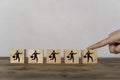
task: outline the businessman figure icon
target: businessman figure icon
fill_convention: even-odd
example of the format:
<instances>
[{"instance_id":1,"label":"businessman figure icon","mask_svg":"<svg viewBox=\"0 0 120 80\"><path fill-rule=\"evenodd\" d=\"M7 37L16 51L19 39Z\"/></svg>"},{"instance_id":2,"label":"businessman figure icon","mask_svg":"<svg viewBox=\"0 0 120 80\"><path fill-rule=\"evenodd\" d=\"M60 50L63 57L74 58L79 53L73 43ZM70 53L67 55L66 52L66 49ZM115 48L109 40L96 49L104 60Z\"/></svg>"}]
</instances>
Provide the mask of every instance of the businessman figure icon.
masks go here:
<instances>
[{"instance_id":1,"label":"businessman figure icon","mask_svg":"<svg viewBox=\"0 0 120 80\"><path fill-rule=\"evenodd\" d=\"M17 50L15 54L13 56L14 60L18 60L19 63L20 61L20 54L23 54L21 53Z\"/></svg>"},{"instance_id":2,"label":"businessman figure icon","mask_svg":"<svg viewBox=\"0 0 120 80\"><path fill-rule=\"evenodd\" d=\"M34 58L31 60L36 60L37 63L38 61L38 54L39 54L41 53L37 53L36 49L35 51L31 56L31 58Z\"/></svg>"},{"instance_id":3,"label":"businessman figure icon","mask_svg":"<svg viewBox=\"0 0 120 80\"><path fill-rule=\"evenodd\" d=\"M56 61L56 54L59 54L55 52L55 50L53 50L53 51L50 55L50 57L49 55L50 60L54 60L55 63Z\"/></svg>"},{"instance_id":4,"label":"businessman figure icon","mask_svg":"<svg viewBox=\"0 0 120 80\"><path fill-rule=\"evenodd\" d=\"M74 55L78 53L74 53L71 49L71 51L68 55L68 57L67 55L68 60L72 60L73 63L74 61Z\"/></svg>"},{"instance_id":5,"label":"businessman figure icon","mask_svg":"<svg viewBox=\"0 0 120 80\"><path fill-rule=\"evenodd\" d=\"M90 55L94 53L92 53L88 50L88 51L84 56L84 58L87 58L87 62L90 62L90 58L93 63L93 57Z\"/></svg>"}]
</instances>

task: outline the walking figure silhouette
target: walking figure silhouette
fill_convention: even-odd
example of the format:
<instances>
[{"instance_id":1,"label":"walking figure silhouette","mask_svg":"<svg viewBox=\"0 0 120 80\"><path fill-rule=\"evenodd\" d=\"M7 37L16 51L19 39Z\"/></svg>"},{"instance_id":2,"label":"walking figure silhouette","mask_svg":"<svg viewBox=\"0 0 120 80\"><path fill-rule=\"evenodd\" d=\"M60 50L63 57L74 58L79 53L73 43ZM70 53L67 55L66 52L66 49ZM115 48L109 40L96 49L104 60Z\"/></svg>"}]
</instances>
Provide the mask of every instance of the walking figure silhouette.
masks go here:
<instances>
[{"instance_id":1,"label":"walking figure silhouette","mask_svg":"<svg viewBox=\"0 0 120 80\"><path fill-rule=\"evenodd\" d=\"M52 58L49 60L54 60L55 63L56 61L56 54L59 54L54 51L56 50L53 50L53 51L49 57L50 58Z\"/></svg>"},{"instance_id":2,"label":"walking figure silhouette","mask_svg":"<svg viewBox=\"0 0 120 80\"><path fill-rule=\"evenodd\" d=\"M38 61L38 56L37 55L41 53L37 53L36 49L35 51L31 56L31 58L34 58L31 60L36 60L37 63Z\"/></svg>"},{"instance_id":3,"label":"walking figure silhouette","mask_svg":"<svg viewBox=\"0 0 120 80\"><path fill-rule=\"evenodd\" d=\"M90 58L93 63L93 57L90 55L94 53L90 53L89 49L88 51L84 56L84 58L87 58L87 62L91 61L90 60Z\"/></svg>"},{"instance_id":4,"label":"walking figure silhouette","mask_svg":"<svg viewBox=\"0 0 120 80\"><path fill-rule=\"evenodd\" d=\"M68 55L68 57L67 55L68 60L72 60L74 63L74 55L78 53L74 53L72 50Z\"/></svg>"},{"instance_id":5,"label":"walking figure silhouette","mask_svg":"<svg viewBox=\"0 0 120 80\"><path fill-rule=\"evenodd\" d=\"M15 54L14 53L13 58L16 58L13 60L18 60L19 63L20 61L20 56L19 55L23 53L19 53L18 49Z\"/></svg>"}]
</instances>

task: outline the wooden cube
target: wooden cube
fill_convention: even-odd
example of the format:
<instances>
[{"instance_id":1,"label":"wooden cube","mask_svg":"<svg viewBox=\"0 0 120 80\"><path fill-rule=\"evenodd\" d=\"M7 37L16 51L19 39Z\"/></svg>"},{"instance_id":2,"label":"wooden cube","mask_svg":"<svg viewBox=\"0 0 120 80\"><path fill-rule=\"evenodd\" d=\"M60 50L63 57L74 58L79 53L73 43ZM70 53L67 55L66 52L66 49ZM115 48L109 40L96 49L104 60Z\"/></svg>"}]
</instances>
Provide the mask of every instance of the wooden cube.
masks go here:
<instances>
[{"instance_id":1,"label":"wooden cube","mask_svg":"<svg viewBox=\"0 0 120 80\"><path fill-rule=\"evenodd\" d=\"M79 51L77 50L64 50L64 59L66 64L78 64L79 62L79 56L78 55Z\"/></svg>"},{"instance_id":2,"label":"wooden cube","mask_svg":"<svg viewBox=\"0 0 120 80\"><path fill-rule=\"evenodd\" d=\"M81 59L83 64L93 64L97 63L97 51L95 50L82 50L81 53Z\"/></svg>"},{"instance_id":3,"label":"wooden cube","mask_svg":"<svg viewBox=\"0 0 120 80\"><path fill-rule=\"evenodd\" d=\"M45 63L52 64L60 64L61 62L61 56L60 52L62 52L58 49L54 50L55 49L48 49L47 52L47 61L46 59L47 62Z\"/></svg>"},{"instance_id":4,"label":"wooden cube","mask_svg":"<svg viewBox=\"0 0 120 80\"><path fill-rule=\"evenodd\" d=\"M32 63L35 64L39 63L43 63L43 50L29 50L28 53L28 63Z\"/></svg>"},{"instance_id":5,"label":"wooden cube","mask_svg":"<svg viewBox=\"0 0 120 80\"><path fill-rule=\"evenodd\" d=\"M12 49L10 52L10 63L25 63L26 54L26 50L24 49Z\"/></svg>"}]
</instances>

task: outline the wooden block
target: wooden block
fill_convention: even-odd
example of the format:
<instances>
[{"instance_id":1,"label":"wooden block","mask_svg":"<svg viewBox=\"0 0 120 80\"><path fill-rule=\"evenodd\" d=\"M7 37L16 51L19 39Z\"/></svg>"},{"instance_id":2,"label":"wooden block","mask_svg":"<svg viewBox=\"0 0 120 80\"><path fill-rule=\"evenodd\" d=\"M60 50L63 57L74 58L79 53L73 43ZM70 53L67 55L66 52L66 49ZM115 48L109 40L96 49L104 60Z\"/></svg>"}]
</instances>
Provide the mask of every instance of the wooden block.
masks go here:
<instances>
[{"instance_id":1,"label":"wooden block","mask_svg":"<svg viewBox=\"0 0 120 80\"><path fill-rule=\"evenodd\" d=\"M28 53L28 63L32 63L35 64L39 63L43 63L43 50L29 50Z\"/></svg>"},{"instance_id":2,"label":"wooden block","mask_svg":"<svg viewBox=\"0 0 120 80\"><path fill-rule=\"evenodd\" d=\"M65 63L68 64L78 64L79 63L79 59L78 52L80 51L76 50L64 50L64 55Z\"/></svg>"},{"instance_id":3,"label":"wooden block","mask_svg":"<svg viewBox=\"0 0 120 80\"><path fill-rule=\"evenodd\" d=\"M81 53L81 59L83 64L93 64L97 63L97 51L95 50L82 50Z\"/></svg>"},{"instance_id":4,"label":"wooden block","mask_svg":"<svg viewBox=\"0 0 120 80\"><path fill-rule=\"evenodd\" d=\"M25 63L26 54L26 50L24 49L12 49L10 52L10 63Z\"/></svg>"},{"instance_id":5,"label":"wooden block","mask_svg":"<svg viewBox=\"0 0 120 80\"><path fill-rule=\"evenodd\" d=\"M62 52L58 49L54 50L55 49L48 49L47 52L47 61L46 59L47 62L45 63L52 64L60 64L61 62L61 56L60 52Z\"/></svg>"}]
</instances>

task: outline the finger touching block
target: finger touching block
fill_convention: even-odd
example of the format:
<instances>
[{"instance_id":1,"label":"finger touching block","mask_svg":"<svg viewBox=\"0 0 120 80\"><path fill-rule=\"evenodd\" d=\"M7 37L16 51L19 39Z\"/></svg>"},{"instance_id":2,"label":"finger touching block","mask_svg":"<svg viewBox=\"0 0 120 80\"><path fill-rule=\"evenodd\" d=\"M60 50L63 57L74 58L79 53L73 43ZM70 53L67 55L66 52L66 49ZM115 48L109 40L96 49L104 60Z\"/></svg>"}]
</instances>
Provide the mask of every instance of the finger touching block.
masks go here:
<instances>
[{"instance_id":1,"label":"finger touching block","mask_svg":"<svg viewBox=\"0 0 120 80\"><path fill-rule=\"evenodd\" d=\"M47 61L46 59L47 62L45 63L52 64L60 64L61 62L61 53L60 55L61 50L57 49L56 50L52 49L48 49L47 52Z\"/></svg>"},{"instance_id":2,"label":"finger touching block","mask_svg":"<svg viewBox=\"0 0 120 80\"><path fill-rule=\"evenodd\" d=\"M89 50L85 49L87 50L82 50L81 53L81 60L83 64L94 64L98 62L97 59L97 51L95 50Z\"/></svg>"},{"instance_id":3,"label":"finger touching block","mask_svg":"<svg viewBox=\"0 0 120 80\"><path fill-rule=\"evenodd\" d=\"M25 63L26 54L26 50L24 49L12 49L10 52L10 63Z\"/></svg>"},{"instance_id":4,"label":"finger touching block","mask_svg":"<svg viewBox=\"0 0 120 80\"><path fill-rule=\"evenodd\" d=\"M32 63L35 64L39 63L43 63L43 50L29 50L28 53L28 63Z\"/></svg>"},{"instance_id":5,"label":"finger touching block","mask_svg":"<svg viewBox=\"0 0 120 80\"><path fill-rule=\"evenodd\" d=\"M78 64L79 63L79 59L78 52L80 51L76 50L64 50L64 59L66 64Z\"/></svg>"}]
</instances>

